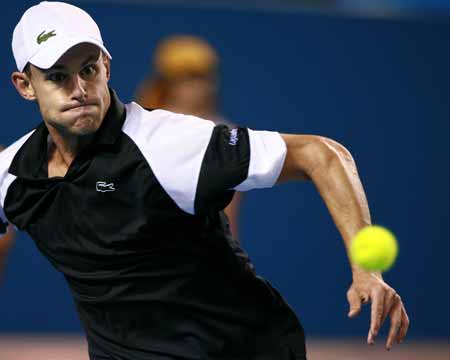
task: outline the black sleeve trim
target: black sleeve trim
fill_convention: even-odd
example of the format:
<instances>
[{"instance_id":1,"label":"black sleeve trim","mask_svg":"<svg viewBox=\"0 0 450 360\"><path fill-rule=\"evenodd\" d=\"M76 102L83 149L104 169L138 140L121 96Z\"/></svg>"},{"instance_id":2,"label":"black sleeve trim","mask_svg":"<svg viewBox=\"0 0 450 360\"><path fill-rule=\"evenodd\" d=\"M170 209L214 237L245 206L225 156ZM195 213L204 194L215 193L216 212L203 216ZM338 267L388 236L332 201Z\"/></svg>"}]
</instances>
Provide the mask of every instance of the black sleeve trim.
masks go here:
<instances>
[{"instance_id":1,"label":"black sleeve trim","mask_svg":"<svg viewBox=\"0 0 450 360\"><path fill-rule=\"evenodd\" d=\"M204 157L200 171L195 200L194 207L196 214L213 212L223 210L231 201L234 193L233 189L241 183L247 178L250 161L250 144L248 130L245 128L231 128L226 125L217 125L214 129Z\"/></svg>"}]
</instances>

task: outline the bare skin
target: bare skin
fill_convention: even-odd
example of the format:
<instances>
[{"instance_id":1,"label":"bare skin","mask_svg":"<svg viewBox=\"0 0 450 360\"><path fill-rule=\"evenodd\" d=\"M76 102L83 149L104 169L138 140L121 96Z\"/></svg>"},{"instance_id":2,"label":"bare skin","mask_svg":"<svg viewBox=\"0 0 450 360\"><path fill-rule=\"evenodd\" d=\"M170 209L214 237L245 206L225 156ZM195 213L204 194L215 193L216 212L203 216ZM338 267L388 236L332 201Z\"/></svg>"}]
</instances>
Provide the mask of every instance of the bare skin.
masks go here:
<instances>
[{"instance_id":1,"label":"bare skin","mask_svg":"<svg viewBox=\"0 0 450 360\"><path fill-rule=\"evenodd\" d=\"M110 76L109 60L104 56L99 56L99 51L91 45L83 44L70 49L54 67L46 71L31 67L31 77L24 73L12 73L12 81L21 95L26 99L38 102L44 121L48 128L54 144L50 149L48 162L49 176L64 176L77 153L88 143L101 124L110 104L110 97L107 84ZM341 145L329 139L317 136L301 135L283 135L287 148L287 156L278 182L294 180L311 180L319 191L342 237L347 250L353 237L362 227L371 223L370 214L365 194L351 154ZM372 344L384 320L390 315L391 323L385 348L390 349L395 341L401 342L406 335L409 324L408 316L400 296L390 286L385 283L379 273L368 273L351 264L353 282L347 293L350 308L349 316L354 318L361 310L362 304L371 301L371 321L367 342Z\"/></svg>"},{"instance_id":2,"label":"bare skin","mask_svg":"<svg viewBox=\"0 0 450 360\"><path fill-rule=\"evenodd\" d=\"M278 182L293 180L311 180L315 185L326 205L342 237L347 253L352 239L361 228L372 223L366 197L352 156L343 146L329 139L317 136L299 135L282 135L288 147L287 157ZM367 342L372 345L385 319L390 315L390 328L386 344L386 349L390 350L395 342L399 343L405 338L409 325L409 319L401 299L394 289L384 282L380 273L369 273L351 264L353 281L347 293L347 297L350 308L348 316L355 317L360 313L362 304L371 301L371 319Z\"/></svg>"}]
</instances>

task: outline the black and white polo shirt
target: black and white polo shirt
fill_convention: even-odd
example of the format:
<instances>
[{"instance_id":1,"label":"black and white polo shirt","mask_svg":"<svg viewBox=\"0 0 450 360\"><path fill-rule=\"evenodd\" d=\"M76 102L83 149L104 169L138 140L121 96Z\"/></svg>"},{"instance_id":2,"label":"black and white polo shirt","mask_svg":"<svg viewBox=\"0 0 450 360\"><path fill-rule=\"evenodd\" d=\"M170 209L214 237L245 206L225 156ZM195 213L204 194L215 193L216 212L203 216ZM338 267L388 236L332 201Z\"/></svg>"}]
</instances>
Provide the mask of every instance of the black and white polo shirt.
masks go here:
<instances>
[{"instance_id":1,"label":"black and white polo shirt","mask_svg":"<svg viewBox=\"0 0 450 360\"><path fill-rule=\"evenodd\" d=\"M147 111L135 103L123 105L112 90L112 104L92 143L77 156L64 177L48 178L47 161L48 131L42 124L0 153L0 231L5 232L7 222L28 232L40 250L67 279L88 339L91 358L148 359L151 353L192 359L210 359L217 355L253 351L264 343L270 344L288 331L301 333L301 328L291 310L267 282L253 273L247 256L231 239L222 210L231 200L234 190L242 191L273 186L282 169L287 147L278 133L229 127L193 117L160 110Z\"/></svg>"}]
</instances>

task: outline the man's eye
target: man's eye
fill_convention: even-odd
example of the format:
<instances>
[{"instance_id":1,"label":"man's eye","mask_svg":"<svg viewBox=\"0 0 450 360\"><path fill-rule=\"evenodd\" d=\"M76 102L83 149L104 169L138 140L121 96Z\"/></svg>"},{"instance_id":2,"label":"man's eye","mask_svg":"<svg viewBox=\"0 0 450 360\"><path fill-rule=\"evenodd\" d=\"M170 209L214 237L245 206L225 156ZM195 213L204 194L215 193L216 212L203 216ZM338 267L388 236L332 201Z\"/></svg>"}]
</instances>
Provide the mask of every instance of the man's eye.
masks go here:
<instances>
[{"instance_id":1,"label":"man's eye","mask_svg":"<svg viewBox=\"0 0 450 360\"><path fill-rule=\"evenodd\" d=\"M47 79L53 82L58 83L63 82L67 78L66 74L62 73L53 73L48 75Z\"/></svg>"},{"instance_id":2,"label":"man's eye","mask_svg":"<svg viewBox=\"0 0 450 360\"><path fill-rule=\"evenodd\" d=\"M82 69L81 74L83 76L91 76L96 74L96 70L95 65L92 64L87 66Z\"/></svg>"}]
</instances>

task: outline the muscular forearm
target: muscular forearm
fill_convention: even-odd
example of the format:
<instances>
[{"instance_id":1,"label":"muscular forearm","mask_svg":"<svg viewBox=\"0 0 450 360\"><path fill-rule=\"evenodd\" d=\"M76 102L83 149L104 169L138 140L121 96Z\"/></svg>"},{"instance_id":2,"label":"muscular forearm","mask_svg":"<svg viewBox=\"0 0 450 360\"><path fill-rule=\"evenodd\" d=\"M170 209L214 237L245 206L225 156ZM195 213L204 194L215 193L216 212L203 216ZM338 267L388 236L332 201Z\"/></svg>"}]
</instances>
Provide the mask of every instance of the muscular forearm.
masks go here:
<instances>
[{"instance_id":1,"label":"muscular forearm","mask_svg":"<svg viewBox=\"0 0 450 360\"><path fill-rule=\"evenodd\" d=\"M324 146L328 146L327 152L326 161L320 162L317 165L309 175L318 190L326 205L341 235L348 250L352 237L363 227L371 223L370 214L364 190L359 177L355 163L351 155L345 148L338 144L329 140L325 140Z\"/></svg>"},{"instance_id":2,"label":"muscular forearm","mask_svg":"<svg viewBox=\"0 0 450 360\"><path fill-rule=\"evenodd\" d=\"M298 179L308 179L313 182L324 201L342 237L347 250L354 235L363 227L371 223L370 214L364 190L358 175L355 163L350 153L341 145L329 139L314 136L300 135L283 135L288 147L288 152L285 167L282 174L283 180ZM352 266L353 271L358 270Z\"/></svg>"}]
</instances>

